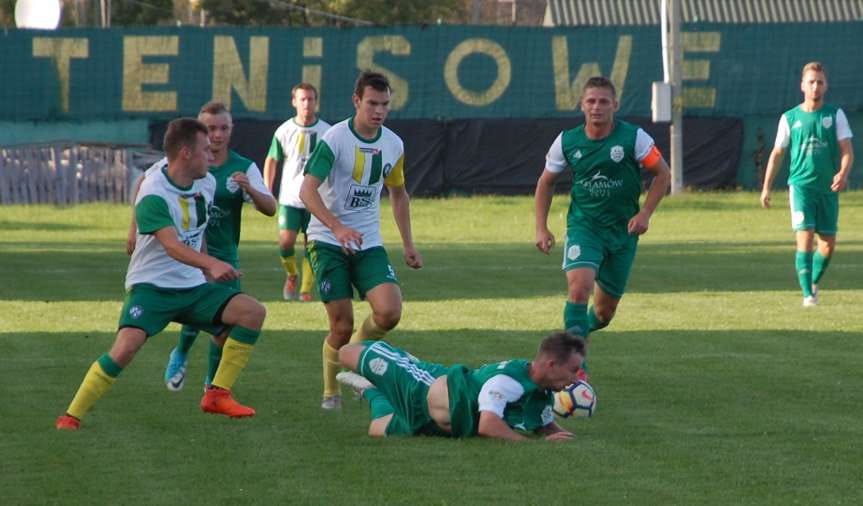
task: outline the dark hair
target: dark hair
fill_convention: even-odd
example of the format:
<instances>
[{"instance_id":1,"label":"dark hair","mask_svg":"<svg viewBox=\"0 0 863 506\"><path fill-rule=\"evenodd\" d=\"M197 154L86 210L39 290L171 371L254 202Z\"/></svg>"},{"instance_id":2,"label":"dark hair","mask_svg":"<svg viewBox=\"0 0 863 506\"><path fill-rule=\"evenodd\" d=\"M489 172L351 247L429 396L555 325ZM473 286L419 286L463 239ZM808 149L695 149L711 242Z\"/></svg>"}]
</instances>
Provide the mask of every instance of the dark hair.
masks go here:
<instances>
[{"instance_id":1,"label":"dark hair","mask_svg":"<svg viewBox=\"0 0 863 506\"><path fill-rule=\"evenodd\" d=\"M366 70L359 75L356 81L354 94L362 99L365 88L369 86L378 91L382 92L391 91L390 83L387 78L383 74Z\"/></svg>"},{"instance_id":2,"label":"dark hair","mask_svg":"<svg viewBox=\"0 0 863 506\"><path fill-rule=\"evenodd\" d=\"M175 160L177 157L182 147L187 147L193 150L196 146L198 133L209 134L205 125L193 118L179 118L170 122L163 139L163 148L169 160Z\"/></svg>"},{"instance_id":3,"label":"dark hair","mask_svg":"<svg viewBox=\"0 0 863 506\"><path fill-rule=\"evenodd\" d=\"M826 70L822 63L817 61L813 61L804 65L801 74L801 80L806 72L811 70L812 71L823 73L826 79L827 74Z\"/></svg>"},{"instance_id":4,"label":"dark hair","mask_svg":"<svg viewBox=\"0 0 863 506\"><path fill-rule=\"evenodd\" d=\"M601 76L595 76L588 79L583 87L582 94L588 89L593 88L605 88L610 90L613 97L616 97L616 90L612 82L608 78Z\"/></svg>"},{"instance_id":5,"label":"dark hair","mask_svg":"<svg viewBox=\"0 0 863 506\"><path fill-rule=\"evenodd\" d=\"M304 90L309 91L314 93L316 100L318 96L317 90L311 83L302 82L292 87L291 91L291 95L292 99L295 98L296 91L301 89Z\"/></svg>"},{"instance_id":6,"label":"dark hair","mask_svg":"<svg viewBox=\"0 0 863 506\"><path fill-rule=\"evenodd\" d=\"M224 103L217 101L212 101L203 105L200 110L198 114L207 114L216 115L224 113L230 114L230 113L227 107Z\"/></svg>"},{"instance_id":7,"label":"dark hair","mask_svg":"<svg viewBox=\"0 0 863 506\"><path fill-rule=\"evenodd\" d=\"M538 355L543 355L551 358L557 362L562 363L567 362L573 353L577 353L584 356L586 352L583 338L564 331L559 331L551 334L544 338L541 343L538 351Z\"/></svg>"}]
</instances>

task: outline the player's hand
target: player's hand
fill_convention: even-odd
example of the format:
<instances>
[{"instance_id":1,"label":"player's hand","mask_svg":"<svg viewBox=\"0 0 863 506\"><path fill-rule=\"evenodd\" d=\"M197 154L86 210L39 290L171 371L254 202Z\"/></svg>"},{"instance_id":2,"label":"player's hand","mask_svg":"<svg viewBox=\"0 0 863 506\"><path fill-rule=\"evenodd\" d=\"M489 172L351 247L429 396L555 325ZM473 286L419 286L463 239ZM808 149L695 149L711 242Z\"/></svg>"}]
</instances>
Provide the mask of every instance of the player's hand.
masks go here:
<instances>
[{"instance_id":1,"label":"player's hand","mask_svg":"<svg viewBox=\"0 0 863 506\"><path fill-rule=\"evenodd\" d=\"M538 250L548 255L555 244L555 236L547 229L542 230L537 230L536 235L535 245Z\"/></svg>"},{"instance_id":2,"label":"player's hand","mask_svg":"<svg viewBox=\"0 0 863 506\"><path fill-rule=\"evenodd\" d=\"M424 264L423 259L420 253L412 246L404 248L404 255L406 264L410 267L414 269L418 269L422 268Z\"/></svg>"},{"instance_id":3,"label":"player's hand","mask_svg":"<svg viewBox=\"0 0 863 506\"><path fill-rule=\"evenodd\" d=\"M362 234L358 231L338 223L332 230L333 233L345 253L351 255L361 248L362 244Z\"/></svg>"},{"instance_id":4,"label":"player's hand","mask_svg":"<svg viewBox=\"0 0 863 506\"><path fill-rule=\"evenodd\" d=\"M573 433L563 430L547 435L544 439L547 441L565 441L573 439L575 436Z\"/></svg>"},{"instance_id":5,"label":"player's hand","mask_svg":"<svg viewBox=\"0 0 863 506\"><path fill-rule=\"evenodd\" d=\"M232 180L237 183L244 192L248 193L251 188L250 182L248 176L243 172L234 172L231 176Z\"/></svg>"},{"instance_id":6,"label":"player's hand","mask_svg":"<svg viewBox=\"0 0 863 506\"><path fill-rule=\"evenodd\" d=\"M847 188L847 177L843 177L841 174L837 173L833 178L831 186L831 190L834 192L841 192Z\"/></svg>"},{"instance_id":7,"label":"player's hand","mask_svg":"<svg viewBox=\"0 0 863 506\"><path fill-rule=\"evenodd\" d=\"M760 202L763 208L768 209L766 208L770 208L770 192L767 190L763 190L760 197Z\"/></svg>"},{"instance_id":8,"label":"player's hand","mask_svg":"<svg viewBox=\"0 0 863 506\"><path fill-rule=\"evenodd\" d=\"M648 231L649 223L649 216L642 211L641 211L631 218L628 223L627 230L630 235L641 235Z\"/></svg>"},{"instance_id":9,"label":"player's hand","mask_svg":"<svg viewBox=\"0 0 863 506\"><path fill-rule=\"evenodd\" d=\"M130 230L126 242L126 251L127 255L132 255L136 247L136 239L137 235L136 231Z\"/></svg>"},{"instance_id":10,"label":"player's hand","mask_svg":"<svg viewBox=\"0 0 863 506\"><path fill-rule=\"evenodd\" d=\"M210 267L205 270L214 281L229 281L237 279L241 277L243 274L228 263L216 260Z\"/></svg>"}]
</instances>

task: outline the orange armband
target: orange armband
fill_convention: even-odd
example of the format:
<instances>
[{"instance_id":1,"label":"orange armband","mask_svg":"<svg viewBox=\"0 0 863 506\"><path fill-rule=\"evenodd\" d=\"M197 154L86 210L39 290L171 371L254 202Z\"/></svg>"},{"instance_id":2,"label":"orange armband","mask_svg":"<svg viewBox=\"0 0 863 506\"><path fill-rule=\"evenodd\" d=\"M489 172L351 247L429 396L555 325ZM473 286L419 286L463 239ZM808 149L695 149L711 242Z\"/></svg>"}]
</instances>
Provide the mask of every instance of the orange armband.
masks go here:
<instances>
[{"instance_id":1,"label":"orange armband","mask_svg":"<svg viewBox=\"0 0 863 506\"><path fill-rule=\"evenodd\" d=\"M658 148L654 145L647 154L641 161L642 166L649 168L655 165L658 161L662 159L662 155Z\"/></svg>"}]
</instances>

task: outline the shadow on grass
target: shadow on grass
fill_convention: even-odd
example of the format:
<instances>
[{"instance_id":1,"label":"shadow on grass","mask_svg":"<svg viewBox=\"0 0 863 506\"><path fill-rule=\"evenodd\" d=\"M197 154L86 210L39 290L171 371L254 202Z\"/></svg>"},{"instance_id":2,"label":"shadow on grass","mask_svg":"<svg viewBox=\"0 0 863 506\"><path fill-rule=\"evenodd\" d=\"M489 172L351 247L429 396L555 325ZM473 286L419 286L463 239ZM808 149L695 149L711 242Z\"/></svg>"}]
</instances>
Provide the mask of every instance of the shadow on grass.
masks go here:
<instances>
[{"instance_id":1,"label":"shadow on grass","mask_svg":"<svg viewBox=\"0 0 863 506\"><path fill-rule=\"evenodd\" d=\"M550 256L539 254L531 244L460 243L422 245L421 250L426 263L423 269L413 270L403 265L401 248L389 248L390 259L399 276L406 299L417 301L459 299L533 298L543 296L565 296L565 278L560 269L560 247ZM627 290L628 294L732 291L797 290L791 242L770 241L746 243L718 241L668 244L641 244ZM98 241L89 252L81 242L6 244L0 255L3 283L0 287L0 300L115 300L123 298L123 284L128 261L121 243ZM244 272L243 287L249 293L265 302L280 301L284 276L274 245L264 241L250 241L241 246L241 268ZM824 280L824 286L833 289L852 289L863 285L863 269L849 267L863 241L848 241L840 244L836 256Z\"/></svg>"}]
</instances>

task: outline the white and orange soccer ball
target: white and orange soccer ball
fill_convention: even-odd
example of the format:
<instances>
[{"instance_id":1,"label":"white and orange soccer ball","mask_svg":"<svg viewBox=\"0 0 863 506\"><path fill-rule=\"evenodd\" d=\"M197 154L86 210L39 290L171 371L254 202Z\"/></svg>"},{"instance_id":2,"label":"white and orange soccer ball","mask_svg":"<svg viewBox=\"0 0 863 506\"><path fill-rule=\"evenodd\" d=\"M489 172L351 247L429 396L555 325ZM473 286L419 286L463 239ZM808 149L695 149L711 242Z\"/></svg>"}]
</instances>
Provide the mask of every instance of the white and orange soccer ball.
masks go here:
<instances>
[{"instance_id":1,"label":"white and orange soccer ball","mask_svg":"<svg viewBox=\"0 0 863 506\"><path fill-rule=\"evenodd\" d=\"M597 401L595 393L591 385L584 381L578 381L554 393L554 402L553 411L559 416L564 418L572 416L579 417L591 417L595 410Z\"/></svg>"}]
</instances>

